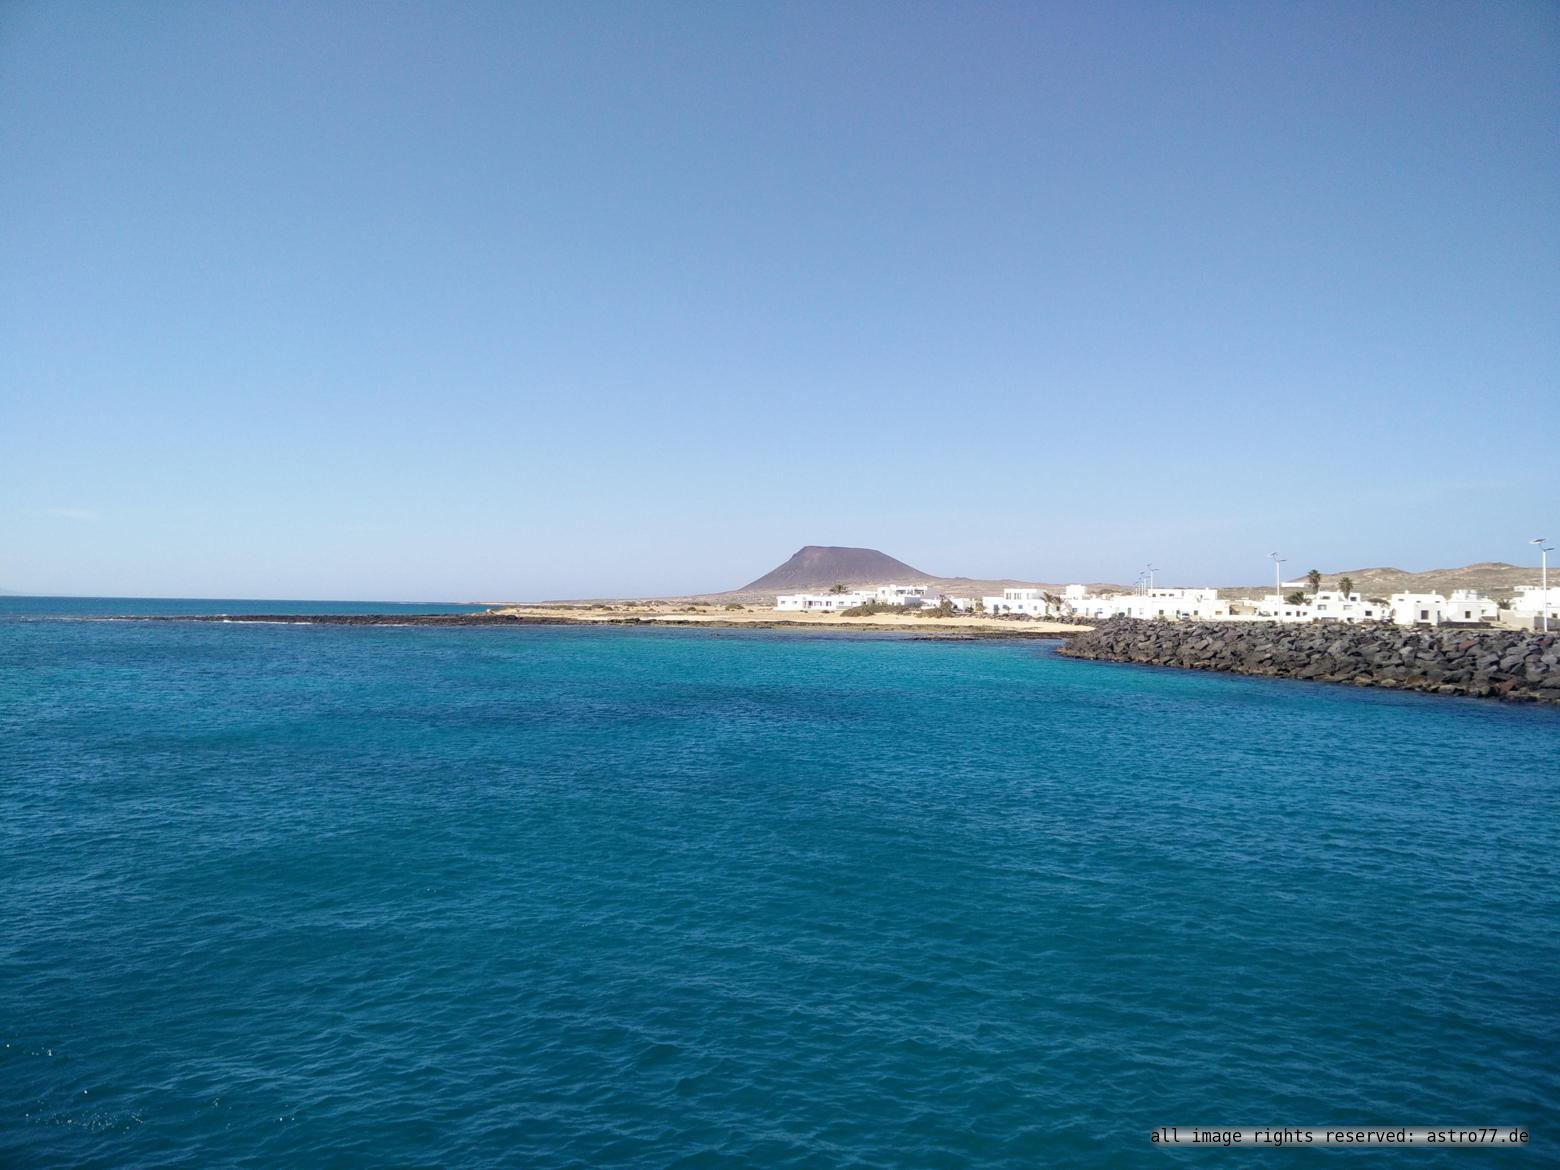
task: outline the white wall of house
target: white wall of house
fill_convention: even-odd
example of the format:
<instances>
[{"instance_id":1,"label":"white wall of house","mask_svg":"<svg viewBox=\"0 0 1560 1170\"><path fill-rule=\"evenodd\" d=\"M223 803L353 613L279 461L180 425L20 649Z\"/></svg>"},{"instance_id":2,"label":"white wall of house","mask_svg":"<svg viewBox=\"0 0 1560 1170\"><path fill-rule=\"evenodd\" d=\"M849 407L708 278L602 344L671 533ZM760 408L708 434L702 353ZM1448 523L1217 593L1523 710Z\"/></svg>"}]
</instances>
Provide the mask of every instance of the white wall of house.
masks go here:
<instances>
[{"instance_id":1,"label":"white wall of house","mask_svg":"<svg viewBox=\"0 0 1560 1170\"><path fill-rule=\"evenodd\" d=\"M875 594L857 591L853 591L840 594L826 593L807 593L777 596L775 608L780 611L793 612L835 612L854 607L875 599Z\"/></svg>"},{"instance_id":2,"label":"white wall of house","mask_svg":"<svg viewBox=\"0 0 1560 1170\"><path fill-rule=\"evenodd\" d=\"M1392 619L1396 624L1406 626L1427 624L1438 625L1444 620L1443 615L1447 605L1447 599L1439 593L1417 593L1403 592L1392 594L1390 600Z\"/></svg>"},{"instance_id":3,"label":"white wall of house","mask_svg":"<svg viewBox=\"0 0 1560 1170\"><path fill-rule=\"evenodd\" d=\"M935 602L935 598L930 595L926 586L922 585L913 586L890 584L876 587L874 591L875 600L884 604L917 605Z\"/></svg>"},{"instance_id":4,"label":"white wall of house","mask_svg":"<svg viewBox=\"0 0 1560 1170\"><path fill-rule=\"evenodd\" d=\"M777 596L775 608L779 611L792 612L836 612L872 602L883 604L906 605L913 607L925 604L935 604L936 599L925 586L889 584L855 589L842 593L800 593Z\"/></svg>"},{"instance_id":5,"label":"white wall of house","mask_svg":"<svg viewBox=\"0 0 1560 1170\"><path fill-rule=\"evenodd\" d=\"M1084 586L1068 586L1063 596L1062 611L1070 614L1098 620L1114 616L1124 616L1152 620L1163 619L1224 620L1231 616L1230 603L1219 599L1217 590L1212 588L1158 588L1136 593L1089 595Z\"/></svg>"},{"instance_id":6,"label":"white wall of house","mask_svg":"<svg viewBox=\"0 0 1560 1170\"><path fill-rule=\"evenodd\" d=\"M1200 620L1223 620L1231 615L1229 603L1219 599L1217 588L1166 588L1148 590L1141 594L1127 595L1125 612L1132 616L1148 618L1174 618Z\"/></svg>"},{"instance_id":7,"label":"white wall of house","mask_svg":"<svg viewBox=\"0 0 1560 1170\"><path fill-rule=\"evenodd\" d=\"M1340 591L1324 591L1318 591L1309 603L1313 620L1327 622L1340 622L1352 624L1364 621L1387 620L1393 616L1390 604L1382 604L1364 599L1357 591L1345 594Z\"/></svg>"},{"instance_id":8,"label":"white wall of house","mask_svg":"<svg viewBox=\"0 0 1560 1170\"><path fill-rule=\"evenodd\" d=\"M1314 619L1309 603L1294 605L1285 600L1285 595L1269 594L1261 597L1256 602L1257 616L1264 620L1284 622L1308 622Z\"/></svg>"},{"instance_id":9,"label":"white wall of house","mask_svg":"<svg viewBox=\"0 0 1560 1170\"><path fill-rule=\"evenodd\" d=\"M1090 595L1083 586L1069 586L1064 598L1063 610L1065 614L1099 621L1116 613L1115 605L1117 598L1126 595Z\"/></svg>"},{"instance_id":10,"label":"white wall of house","mask_svg":"<svg viewBox=\"0 0 1560 1170\"><path fill-rule=\"evenodd\" d=\"M983 606L989 614L1022 614L1034 617L1055 616L1058 607L1046 600L1046 590L1035 588L1005 588L1001 596L986 596L982 598Z\"/></svg>"},{"instance_id":11,"label":"white wall of house","mask_svg":"<svg viewBox=\"0 0 1560 1170\"><path fill-rule=\"evenodd\" d=\"M1519 614L1540 616L1544 610L1545 592L1540 586L1516 586L1511 608ZM1548 610L1552 625L1560 612L1560 586L1548 588Z\"/></svg>"},{"instance_id":12,"label":"white wall of house","mask_svg":"<svg viewBox=\"0 0 1560 1170\"><path fill-rule=\"evenodd\" d=\"M1518 586L1507 609L1498 609L1493 621L1505 627L1529 630L1541 629L1544 611L1544 590L1538 586ZM1552 587L1549 591L1548 613L1551 631L1555 629L1560 621L1560 587Z\"/></svg>"},{"instance_id":13,"label":"white wall of house","mask_svg":"<svg viewBox=\"0 0 1560 1170\"><path fill-rule=\"evenodd\" d=\"M1498 604L1495 600L1472 590L1456 590L1449 595L1445 609L1445 620L1456 622L1487 622L1495 620L1499 612Z\"/></svg>"}]
</instances>

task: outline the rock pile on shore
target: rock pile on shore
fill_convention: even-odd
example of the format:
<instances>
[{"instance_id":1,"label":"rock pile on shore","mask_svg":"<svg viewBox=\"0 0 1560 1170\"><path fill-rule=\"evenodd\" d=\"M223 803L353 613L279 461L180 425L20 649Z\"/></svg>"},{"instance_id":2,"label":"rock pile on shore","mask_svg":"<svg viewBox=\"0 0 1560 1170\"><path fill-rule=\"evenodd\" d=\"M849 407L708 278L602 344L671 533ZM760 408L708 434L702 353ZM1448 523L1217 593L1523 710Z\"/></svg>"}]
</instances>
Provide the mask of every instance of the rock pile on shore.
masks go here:
<instances>
[{"instance_id":1,"label":"rock pile on shore","mask_svg":"<svg viewBox=\"0 0 1560 1170\"><path fill-rule=\"evenodd\" d=\"M1072 638L1059 653L1075 658L1149 664L1508 700L1560 703L1560 635L1498 630L1405 628L1382 624L1182 623L1115 618Z\"/></svg>"}]
</instances>

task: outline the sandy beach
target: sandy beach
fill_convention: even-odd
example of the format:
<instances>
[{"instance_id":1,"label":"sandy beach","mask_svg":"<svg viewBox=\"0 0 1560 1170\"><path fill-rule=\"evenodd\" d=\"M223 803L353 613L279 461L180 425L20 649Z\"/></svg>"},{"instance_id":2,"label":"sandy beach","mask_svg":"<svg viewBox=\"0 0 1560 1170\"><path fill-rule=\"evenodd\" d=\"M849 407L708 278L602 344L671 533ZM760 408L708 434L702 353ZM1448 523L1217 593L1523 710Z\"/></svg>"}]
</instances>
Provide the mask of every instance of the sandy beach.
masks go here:
<instances>
[{"instance_id":1,"label":"sandy beach","mask_svg":"<svg viewBox=\"0 0 1560 1170\"><path fill-rule=\"evenodd\" d=\"M979 616L924 617L910 613L858 616L824 613L783 612L767 607L750 606L731 610L718 605L637 605L625 603L599 606L552 604L493 606L490 614L567 622L625 623L765 628L795 628L849 630L881 630L932 635L975 634L1014 636L1054 636L1078 632L1089 627L1056 621L1002 619Z\"/></svg>"}]
</instances>

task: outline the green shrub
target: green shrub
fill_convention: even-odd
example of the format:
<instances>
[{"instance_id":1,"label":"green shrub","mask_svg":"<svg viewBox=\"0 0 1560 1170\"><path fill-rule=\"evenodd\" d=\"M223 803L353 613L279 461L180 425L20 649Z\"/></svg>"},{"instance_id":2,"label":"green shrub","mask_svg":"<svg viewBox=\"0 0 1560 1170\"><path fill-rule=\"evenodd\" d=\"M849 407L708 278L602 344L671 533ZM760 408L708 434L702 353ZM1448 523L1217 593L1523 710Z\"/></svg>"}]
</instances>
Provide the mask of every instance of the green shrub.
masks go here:
<instances>
[{"instance_id":1,"label":"green shrub","mask_svg":"<svg viewBox=\"0 0 1560 1170\"><path fill-rule=\"evenodd\" d=\"M840 611L847 616L870 616L885 613L899 614L907 612L906 607L900 604L887 603L874 600Z\"/></svg>"}]
</instances>

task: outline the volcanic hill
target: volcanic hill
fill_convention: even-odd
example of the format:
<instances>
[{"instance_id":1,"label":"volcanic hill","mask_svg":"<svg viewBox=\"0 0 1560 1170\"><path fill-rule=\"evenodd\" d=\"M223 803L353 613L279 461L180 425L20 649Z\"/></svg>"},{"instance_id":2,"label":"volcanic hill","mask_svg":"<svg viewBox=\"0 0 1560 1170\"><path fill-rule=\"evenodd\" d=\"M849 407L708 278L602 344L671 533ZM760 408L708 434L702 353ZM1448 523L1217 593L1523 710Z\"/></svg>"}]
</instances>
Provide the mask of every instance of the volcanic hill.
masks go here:
<instances>
[{"instance_id":1,"label":"volcanic hill","mask_svg":"<svg viewBox=\"0 0 1560 1170\"><path fill-rule=\"evenodd\" d=\"M939 580L875 549L829 546L806 546L799 550L784 563L736 592L745 593L761 593L826 589L835 584L860 585L891 583L922 584Z\"/></svg>"}]
</instances>

